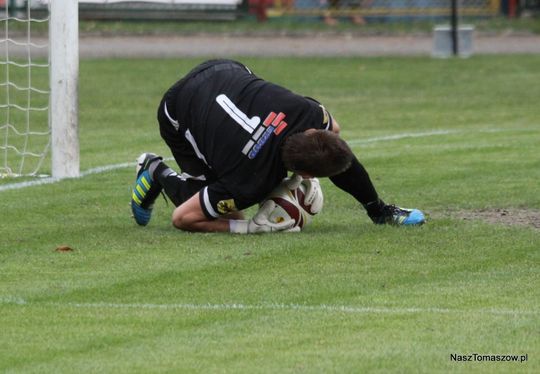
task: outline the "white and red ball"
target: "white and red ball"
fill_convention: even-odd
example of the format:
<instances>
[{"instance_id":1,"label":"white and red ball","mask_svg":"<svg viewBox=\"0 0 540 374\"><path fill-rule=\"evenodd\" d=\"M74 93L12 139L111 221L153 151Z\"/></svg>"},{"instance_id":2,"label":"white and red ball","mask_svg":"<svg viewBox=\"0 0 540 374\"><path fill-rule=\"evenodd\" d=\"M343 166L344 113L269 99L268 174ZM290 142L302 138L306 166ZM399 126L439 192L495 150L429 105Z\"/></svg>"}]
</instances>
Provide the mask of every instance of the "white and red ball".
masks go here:
<instances>
[{"instance_id":1,"label":"white and red ball","mask_svg":"<svg viewBox=\"0 0 540 374\"><path fill-rule=\"evenodd\" d=\"M303 183L301 183L298 188L292 190L287 187L286 183L283 183L272 191L266 200L271 200L277 205L270 214L268 218L270 222L278 223L292 219L296 222L293 227L298 227L301 229L310 223L314 215L320 212L322 205L322 193L319 188L320 200L320 206L316 207L306 204L305 199L307 186Z\"/></svg>"}]
</instances>

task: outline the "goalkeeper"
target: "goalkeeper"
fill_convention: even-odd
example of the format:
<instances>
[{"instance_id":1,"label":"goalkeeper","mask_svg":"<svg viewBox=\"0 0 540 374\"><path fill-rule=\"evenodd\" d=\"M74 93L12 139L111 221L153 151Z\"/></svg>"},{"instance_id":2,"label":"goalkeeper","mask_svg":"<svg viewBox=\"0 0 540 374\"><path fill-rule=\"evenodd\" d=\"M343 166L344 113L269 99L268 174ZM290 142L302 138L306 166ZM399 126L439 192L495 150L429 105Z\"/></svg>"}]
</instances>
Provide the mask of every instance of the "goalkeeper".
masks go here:
<instances>
[{"instance_id":1,"label":"goalkeeper","mask_svg":"<svg viewBox=\"0 0 540 374\"><path fill-rule=\"evenodd\" d=\"M131 206L136 223L143 226L148 224L156 198L163 190L176 207L171 218L175 227L186 231L251 233L290 230L294 222L271 223L265 218L274 207L266 203L252 219L245 220L241 211L262 201L286 177L288 171L295 173L287 182L297 187L302 177L328 177L339 188L351 195L362 204L371 220L377 224L408 225L422 224L425 218L421 212L385 204L379 197L366 171L343 140L338 136L340 125L321 104L311 98L300 96L282 87L259 78L241 63L229 60L211 60L199 65L166 92L159 106L157 114L161 136L169 147L182 173L177 173L162 161L161 157L151 153L143 153L138 160L136 183L132 193ZM319 185L308 182L308 192L315 192ZM308 193L308 198L318 194Z\"/></svg>"}]
</instances>

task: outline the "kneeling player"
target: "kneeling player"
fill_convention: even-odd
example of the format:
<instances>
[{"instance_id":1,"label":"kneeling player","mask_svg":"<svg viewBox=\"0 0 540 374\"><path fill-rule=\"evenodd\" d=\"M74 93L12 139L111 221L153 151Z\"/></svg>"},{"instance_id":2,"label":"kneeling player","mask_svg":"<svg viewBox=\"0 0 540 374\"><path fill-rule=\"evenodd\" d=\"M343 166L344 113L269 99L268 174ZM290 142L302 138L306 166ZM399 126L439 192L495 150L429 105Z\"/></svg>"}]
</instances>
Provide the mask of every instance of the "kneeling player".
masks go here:
<instances>
[{"instance_id":1,"label":"kneeling player","mask_svg":"<svg viewBox=\"0 0 540 374\"><path fill-rule=\"evenodd\" d=\"M293 222L269 223L262 212L249 220L243 219L241 210L260 202L286 177L288 170L304 177L329 177L336 186L352 195L363 205L372 221L377 224L416 225L424 223L424 216L419 210L402 208L385 204L379 197L366 171L343 140L339 136L339 125L322 105L313 99L300 96L278 85L262 80L241 63L229 60L212 60L199 65L166 92L158 108L158 120L161 134L181 169L180 175L167 166L159 156L149 153L139 156L136 184L132 194L131 205L136 223L144 226L149 222L154 202L162 189L176 206L172 218L174 227L189 231L249 233L289 230Z\"/></svg>"}]
</instances>

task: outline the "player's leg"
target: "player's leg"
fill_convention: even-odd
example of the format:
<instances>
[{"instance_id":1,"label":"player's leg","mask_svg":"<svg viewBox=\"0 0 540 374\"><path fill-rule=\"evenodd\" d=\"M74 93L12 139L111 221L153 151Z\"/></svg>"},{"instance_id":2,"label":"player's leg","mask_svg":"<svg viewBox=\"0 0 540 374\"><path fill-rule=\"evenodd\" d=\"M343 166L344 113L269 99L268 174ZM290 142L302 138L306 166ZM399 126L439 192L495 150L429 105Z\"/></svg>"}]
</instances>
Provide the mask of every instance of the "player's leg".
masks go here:
<instances>
[{"instance_id":1,"label":"player's leg","mask_svg":"<svg viewBox=\"0 0 540 374\"><path fill-rule=\"evenodd\" d=\"M177 207L183 203L201 189L209 184L212 179L207 177L203 174L199 174L195 176L185 171L179 174L162 161L158 161L153 168L153 175L157 183L162 186L165 193L172 203ZM181 164L182 170L190 170L189 166L192 161L196 164L198 160L190 160L186 159Z\"/></svg>"},{"instance_id":2,"label":"player's leg","mask_svg":"<svg viewBox=\"0 0 540 374\"><path fill-rule=\"evenodd\" d=\"M211 170L197 157L191 145L185 138L183 132L166 111L165 99L161 101L157 115L161 136L165 141L183 171L180 175L163 162L161 157L151 153L145 153L139 156L136 181L132 196L131 205L134 218L139 225L147 225L150 219L154 203L160 192L164 191L176 207L180 205L212 180Z\"/></svg>"},{"instance_id":3,"label":"player's leg","mask_svg":"<svg viewBox=\"0 0 540 374\"><path fill-rule=\"evenodd\" d=\"M425 222L425 218L421 211L414 209L406 209L391 205L385 204L379 197L367 171L355 156L350 167L340 174L330 177L331 180L336 186L352 195L355 199L361 203L366 210L368 215L374 223L379 224L408 225L417 225Z\"/></svg>"},{"instance_id":4,"label":"player's leg","mask_svg":"<svg viewBox=\"0 0 540 374\"><path fill-rule=\"evenodd\" d=\"M200 192L197 192L191 197L176 208L172 215L172 222L175 227L181 230L199 232L229 232L230 230L229 218L225 217L220 217L216 219L210 219L205 215L201 206Z\"/></svg>"},{"instance_id":5,"label":"player's leg","mask_svg":"<svg viewBox=\"0 0 540 374\"><path fill-rule=\"evenodd\" d=\"M164 188L165 192L175 206L179 206L202 188L215 180L216 178L213 172L203 160L197 155L192 144L187 140L185 135L186 129L182 127L177 123L168 115L167 106L163 100L158 110L158 119L161 136L170 149L173 156L181 171L180 175L162 161L154 166L154 176L159 184Z\"/></svg>"},{"instance_id":6,"label":"player's leg","mask_svg":"<svg viewBox=\"0 0 540 374\"><path fill-rule=\"evenodd\" d=\"M143 153L138 160L138 168L136 184L133 190L131 203L133 215L137 223L143 226L147 225L151 217L154 203L160 192L164 191L165 193L176 207L181 206L201 189L209 183L203 175L199 175L199 179L193 177L185 172L179 174L162 161L161 157L151 153ZM181 165L189 170L190 161L197 161L193 160L185 159Z\"/></svg>"}]
</instances>

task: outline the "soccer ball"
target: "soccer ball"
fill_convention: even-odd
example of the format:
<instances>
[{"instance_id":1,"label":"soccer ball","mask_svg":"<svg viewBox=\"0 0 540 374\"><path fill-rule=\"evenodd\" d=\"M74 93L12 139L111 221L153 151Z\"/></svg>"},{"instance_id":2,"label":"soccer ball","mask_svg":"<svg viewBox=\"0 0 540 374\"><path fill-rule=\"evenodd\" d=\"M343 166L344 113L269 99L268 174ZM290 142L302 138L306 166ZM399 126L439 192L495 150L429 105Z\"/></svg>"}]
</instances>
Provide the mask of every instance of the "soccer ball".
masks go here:
<instances>
[{"instance_id":1,"label":"soccer ball","mask_svg":"<svg viewBox=\"0 0 540 374\"><path fill-rule=\"evenodd\" d=\"M277 205L268 217L269 221L274 223L278 223L292 219L296 222L292 227L298 227L301 229L311 223L312 217L320 212L322 208L323 198L322 192L319 186L317 191L318 195L312 204L307 204L305 200L308 180L304 180L296 189L291 190L284 181L277 188L272 191L266 200L271 200Z\"/></svg>"}]
</instances>

